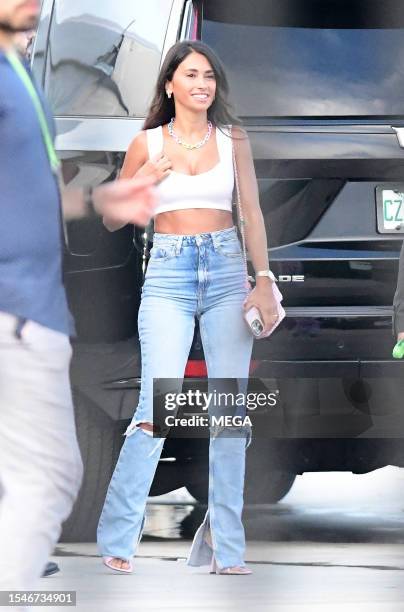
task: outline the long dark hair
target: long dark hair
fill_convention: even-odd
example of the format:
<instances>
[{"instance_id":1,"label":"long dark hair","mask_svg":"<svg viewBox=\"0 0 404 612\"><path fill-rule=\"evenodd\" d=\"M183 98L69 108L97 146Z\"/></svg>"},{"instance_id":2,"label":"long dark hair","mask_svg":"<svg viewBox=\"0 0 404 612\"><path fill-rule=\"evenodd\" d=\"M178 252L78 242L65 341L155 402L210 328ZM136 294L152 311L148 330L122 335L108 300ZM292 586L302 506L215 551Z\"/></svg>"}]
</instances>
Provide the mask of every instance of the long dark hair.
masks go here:
<instances>
[{"instance_id":1,"label":"long dark hair","mask_svg":"<svg viewBox=\"0 0 404 612\"><path fill-rule=\"evenodd\" d=\"M178 66L190 53L195 52L204 55L211 65L215 75L216 83L216 91L215 98L207 112L208 119L218 128L229 124L241 126L242 122L234 113L231 105L228 100L229 88L228 82L224 68L216 53L206 44L200 41L186 40L175 43L168 51L160 71L156 85L155 91L143 129L150 129L168 123L175 114L175 107L173 99L167 97L165 87L167 81L171 81L174 73Z\"/></svg>"}]
</instances>

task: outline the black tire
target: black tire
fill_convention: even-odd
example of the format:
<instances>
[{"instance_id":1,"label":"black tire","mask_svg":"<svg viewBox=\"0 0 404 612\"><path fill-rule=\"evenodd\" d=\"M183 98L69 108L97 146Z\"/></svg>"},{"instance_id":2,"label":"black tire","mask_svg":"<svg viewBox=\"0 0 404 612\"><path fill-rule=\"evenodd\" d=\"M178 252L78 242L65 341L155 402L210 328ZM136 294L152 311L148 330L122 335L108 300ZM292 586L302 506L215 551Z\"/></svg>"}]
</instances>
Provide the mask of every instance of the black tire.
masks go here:
<instances>
[{"instance_id":1,"label":"black tire","mask_svg":"<svg viewBox=\"0 0 404 612\"><path fill-rule=\"evenodd\" d=\"M250 504L275 503L281 500L290 490L296 478L295 474L275 469L269 468L259 473L259 482L258 482L256 473L246 477L245 492L245 503Z\"/></svg>"},{"instance_id":2,"label":"black tire","mask_svg":"<svg viewBox=\"0 0 404 612\"><path fill-rule=\"evenodd\" d=\"M246 470L244 496L245 504L275 503L279 501L289 492L296 478L296 474L275 468L272 453L268 448L268 442L264 439L255 439L247 450L246 459ZM199 463L198 468L191 472L196 476L187 479L186 487L190 494L199 502L206 505L208 501L208 471L203 464ZM205 462L207 467L207 457Z\"/></svg>"},{"instance_id":3,"label":"black tire","mask_svg":"<svg viewBox=\"0 0 404 612\"><path fill-rule=\"evenodd\" d=\"M297 474L283 470L280 464L276 445L269 440L262 437L253 437L252 442L247 450L246 461L245 494L245 502L250 504L271 503L275 503L279 501L290 491Z\"/></svg>"},{"instance_id":4,"label":"black tire","mask_svg":"<svg viewBox=\"0 0 404 612\"><path fill-rule=\"evenodd\" d=\"M208 477L204 478L206 479L201 478L197 481L191 481L186 484L186 488L191 495L201 504L206 505L208 502Z\"/></svg>"},{"instance_id":5,"label":"black tire","mask_svg":"<svg viewBox=\"0 0 404 612\"><path fill-rule=\"evenodd\" d=\"M245 485L244 499L246 504L276 503L282 499L290 490L297 475L291 473L278 470L266 470L264 480L261 472L259 486L257 486L256 477L247 479ZM189 482L186 487L190 494L201 504L206 505L208 501L208 478L204 479L200 479L197 481Z\"/></svg>"},{"instance_id":6,"label":"black tire","mask_svg":"<svg viewBox=\"0 0 404 612\"><path fill-rule=\"evenodd\" d=\"M107 489L123 440L122 434L124 430L124 424L115 422L111 419L89 400L74 389L73 395L77 433L84 466L84 474L81 489L71 514L63 526L61 537L61 542L94 542L96 538L96 530L99 517L104 502Z\"/></svg>"},{"instance_id":7,"label":"black tire","mask_svg":"<svg viewBox=\"0 0 404 612\"><path fill-rule=\"evenodd\" d=\"M263 437L253 437L252 442L247 450L246 463L245 492L245 502L253 504L268 503L275 503L281 500L288 492L291 489L297 474L282 470L279 460L276 443Z\"/></svg>"}]
</instances>

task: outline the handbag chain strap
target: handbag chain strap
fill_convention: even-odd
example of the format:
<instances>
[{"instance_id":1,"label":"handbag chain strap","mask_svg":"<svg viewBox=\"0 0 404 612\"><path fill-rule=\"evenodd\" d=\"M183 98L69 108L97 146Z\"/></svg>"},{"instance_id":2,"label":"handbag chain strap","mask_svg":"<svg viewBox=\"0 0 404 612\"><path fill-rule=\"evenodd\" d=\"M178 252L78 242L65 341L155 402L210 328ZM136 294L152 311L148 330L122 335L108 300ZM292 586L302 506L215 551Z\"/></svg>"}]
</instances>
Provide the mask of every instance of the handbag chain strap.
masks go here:
<instances>
[{"instance_id":1,"label":"handbag chain strap","mask_svg":"<svg viewBox=\"0 0 404 612\"><path fill-rule=\"evenodd\" d=\"M238 172L237 167L234 144L232 138L232 153L234 173L236 188L236 196L238 223L240 231L241 237L243 256L245 272L246 284L247 287L250 288L250 282L254 282L254 278L248 274L247 255L246 249L245 234L245 222L242 208L241 197L240 193Z\"/></svg>"}]
</instances>

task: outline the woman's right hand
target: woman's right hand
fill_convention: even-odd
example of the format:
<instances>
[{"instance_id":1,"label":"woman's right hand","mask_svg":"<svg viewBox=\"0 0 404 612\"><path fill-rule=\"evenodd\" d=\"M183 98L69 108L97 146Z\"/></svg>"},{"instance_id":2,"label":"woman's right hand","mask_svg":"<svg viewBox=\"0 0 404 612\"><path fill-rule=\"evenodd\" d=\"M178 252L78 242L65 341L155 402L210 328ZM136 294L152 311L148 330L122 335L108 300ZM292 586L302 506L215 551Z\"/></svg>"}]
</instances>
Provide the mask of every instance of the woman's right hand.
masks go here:
<instances>
[{"instance_id":1,"label":"woman's right hand","mask_svg":"<svg viewBox=\"0 0 404 612\"><path fill-rule=\"evenodd\" d=\"M404 339L404 332L400 332L397 337L397 342Z\"/></svg>"},{"instance_id":2,"label":"woman's right hand","mask_svg":"<svg viewBox=\"0 0 404 612\"><path fill-rule=\"evenodd\" d=\"M171 168L171 162L165 154L162 152L147 160L139 169L136 173L135 176L139 177L142 176L154 175L156 182L159 183L170 174Z\"/></svg>"}]
</instances>

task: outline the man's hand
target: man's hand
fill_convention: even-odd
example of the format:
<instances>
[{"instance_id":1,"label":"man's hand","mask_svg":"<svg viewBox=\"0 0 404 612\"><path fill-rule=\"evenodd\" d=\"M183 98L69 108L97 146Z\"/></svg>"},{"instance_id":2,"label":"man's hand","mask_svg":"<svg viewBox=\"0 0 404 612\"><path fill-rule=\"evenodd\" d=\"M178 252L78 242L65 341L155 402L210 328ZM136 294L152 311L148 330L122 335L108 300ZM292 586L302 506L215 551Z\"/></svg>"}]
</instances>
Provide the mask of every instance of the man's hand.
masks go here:
<instances>
[{"instance_id":1,"label":"man's hand","mask_svg":"<svg viewBox=\"0 0 404 612\"><path fill-rule=\"evenodd\" d=\"M94 189L93 196L94 208L99 214L103 216L106 227L112 231L120 228L129 223L135 224L143 227L147 225L153 215L156 203L156 196L153 187L156 181L154 175L142 177L135 177L131 179L124 179L104 184Z\"/></svg>"}]
</instances>

